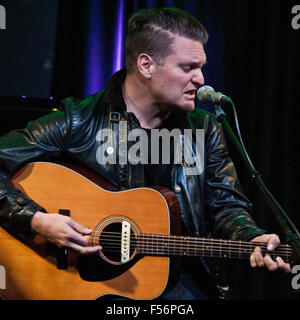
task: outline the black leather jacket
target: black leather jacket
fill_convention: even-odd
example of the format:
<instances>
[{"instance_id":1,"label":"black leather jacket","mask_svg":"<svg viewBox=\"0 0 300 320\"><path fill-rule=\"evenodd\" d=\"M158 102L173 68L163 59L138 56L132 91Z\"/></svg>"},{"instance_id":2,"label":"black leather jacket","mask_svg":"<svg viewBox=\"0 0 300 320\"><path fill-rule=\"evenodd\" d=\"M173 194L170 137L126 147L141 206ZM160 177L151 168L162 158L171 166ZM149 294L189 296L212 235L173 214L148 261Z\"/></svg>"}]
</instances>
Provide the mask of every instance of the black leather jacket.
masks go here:
<instances>
[{"instance_id":1,"label":"black leather jacket","mask_svg":"<svg viewBox=\"0 0 300 320\"><path fill-rule=\"evenodd\" d=\"M37 120L29 123L25 129L12 131L0 138L0 223L11 229L20 236L27 237L31 235L30 222L33 215L36 211L41 209L39 205L11 185L9 178L26 163L37 161L49 161L60 158L67 159L87 167L110 181L121 189L145 186L143 164L132 165L128 163L124 165L116 164L100 164L97 160L97 151L101 143L96 136L100 129L109 128L113 129L119 142L119 123L123 120L127 120L128 130L141 127L134 114L126 112L126 108L122 95L122 85L126 74L124 70L115 74L109 82L106 89L81 101L73 98L68 98L64 100L59 110ZM203 128L205 133L204 170L199 175L187 175L185 164L177 164L172 167L171 181L181 206L181 213L185 228L190 235L205 236L209 233L215 237L248 240L265 232L257 227L250 215L251 205L247 198L242 194L234 166L229 156L221 126L213 115L196 108L193 112L174 115L174 127L187 128ZM115 151L119 155L118 144ZM195 143L193 138L193 148Z\"/></svg>"}]
</instances>

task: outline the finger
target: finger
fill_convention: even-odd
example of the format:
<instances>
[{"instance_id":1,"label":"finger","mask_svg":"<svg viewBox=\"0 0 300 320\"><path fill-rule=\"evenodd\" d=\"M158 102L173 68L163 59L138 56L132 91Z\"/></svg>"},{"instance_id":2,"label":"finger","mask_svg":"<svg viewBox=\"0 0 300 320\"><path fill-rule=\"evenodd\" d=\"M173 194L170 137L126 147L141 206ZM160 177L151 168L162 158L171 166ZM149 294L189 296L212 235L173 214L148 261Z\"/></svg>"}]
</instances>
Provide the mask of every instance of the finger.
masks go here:
<instances>
[{"instance_id":1,"label":"finger","mask_svg":"<svg viewBox=\"0 0 300 320\"><path fill-rule=\"evenodd\" d=\"M263 267L264 265L264 259L262 255L260 247L256 247L253 253L255 260L256 265L259 267Z\"/></svg>"},{"instance_id":2,"label":"finger","mask_svg":"<svg viewBox=\"0 0 300 320\"><path fill-rule=\"evenodd\" d=\"M70 242L72 242L78 244L80 246L84 246L84 247L88 245L90 237L88 236L83 236L82 234L78 233L72 229L71 229L67 237L67 241Z\"/></svg>"},{"instance_id":3,"label":"finger","mask_svg":"<svg viewBox=\"0 0 300 320\"><path fill-rule=\"evenodd\" d=\"M291 272L291 268L289 263L285 263L281 257L276 257L276 261L278 265L279 268L287 273L290 273Z\"/></svg>"},{"instance_id":4,"label":"finger","mask_svg":"<svg viewBox=\"0 0 300 320\"><path fill-rule=\"evenodd\" d=\"M274 234L273 234L269 236L271 237L270 238L268 242L267 248L269 251L273 251L280 243L280 240L278 236Z\"/></svg>"},{"instance_id":5,"label":"finger","mask_svg":"<svg viewBox=\"0 0 300 320\"><path fill-rule=\"evenodd\" d=\"M76 231L84 235L88 235L91 234L92 230L81 225L72 219L70 219L68 223L69 225L70 226Z\"/></svg>"},{"instance_id":6,"label":"finger","mask_svg":"<svg viewBox=\"0 0 300 320\"><path fill-rule=\"evenodd\" d=\"M264 262L266 267L271 271L274 271L278 269L278 265L277 262L274 261L268 253L264 258Z\"/></svg>"},{"instance_id":7,"label":"finger","mask_svg":"<svg viewBox=\"0 0 300 320\"><path fill-rule=\"evenodd\" d=\"M254 255L254 253L252 253L250 257L250 263L251 267L256 268L257 266Z\"/></svg>"},{"instance_id":8,"label":"finger","mask_svg":"<svg viewBox=\"0 0 300 320\"><path fill-rule=\"evenodd\" d=\"M88 247L81 246L75 243L71 242L70 241L69 248L70 248L76 251L80 254L85 255L95 254L100 252L102 249L102 247L100 246L86 246Z\"/></svg>"}]
</instances>

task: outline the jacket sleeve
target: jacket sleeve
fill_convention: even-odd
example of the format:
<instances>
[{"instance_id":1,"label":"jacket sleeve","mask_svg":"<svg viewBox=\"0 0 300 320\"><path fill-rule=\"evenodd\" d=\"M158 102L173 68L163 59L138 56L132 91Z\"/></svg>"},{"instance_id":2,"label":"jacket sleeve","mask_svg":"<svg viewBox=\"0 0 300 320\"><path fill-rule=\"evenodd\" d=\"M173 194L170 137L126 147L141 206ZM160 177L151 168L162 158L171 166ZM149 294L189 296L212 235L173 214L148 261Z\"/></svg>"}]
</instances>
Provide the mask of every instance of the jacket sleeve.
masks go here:
<instances>
[{"instance_id":1,"label":"jacket sleeve","mask_svg":"<svg viewBox=\"0 0 300 320\"><path fill-rule=\"evenodd\" d=\"M205 120L206 140L206 144L205 148L206 152L205 167L206 174L205 179L205 188L206 206L208 210L214 237L227 238L234 240L250 240L259 235L266 233L265 231L258 227L251 216L252 208L252 204L243 193L234 165L231 159L227 148L222 125L212 116L207 115Z\"/></svg>"},{"instance_id":2,"label":"jacket sleeve","mask_svg":"<svg viewBox=\"0 0 300 320\"><path fill-rule=\"evenodd\" d=\"M60 110L49 114L33 122L29 122L26 128L21 130L14 130L6 134L0 138L0 225L17 235L23 237L27 237L32 234L30 223L33 215L38 211L43 211L43 208L13 186L10 179L21 167L28 163L36 161L48 161L61 153L67 140L69 129L68 113L64 107L64 111Z\"/></svg>"}]
</instances>

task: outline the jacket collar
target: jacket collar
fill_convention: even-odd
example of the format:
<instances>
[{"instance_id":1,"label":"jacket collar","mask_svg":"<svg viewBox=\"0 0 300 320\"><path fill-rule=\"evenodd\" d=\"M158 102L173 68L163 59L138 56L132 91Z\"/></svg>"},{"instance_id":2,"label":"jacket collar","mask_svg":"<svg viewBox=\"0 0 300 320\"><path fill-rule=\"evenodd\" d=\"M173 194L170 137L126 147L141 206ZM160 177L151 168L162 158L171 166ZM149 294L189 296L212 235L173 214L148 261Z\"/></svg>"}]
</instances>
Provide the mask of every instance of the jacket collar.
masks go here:
<instances>
[{"instance_id":1,"label":"jacket collar","mask_svg":"<svg viewBox=\"0 0 300 320\"><path fill-rule=\"evenodd\" d=\"M121 69L112 76L108 82L107 85L103 98L103 103L108 104L116 106L121 111L126 112L126 106L125 102L123 98L122 89L123 83L125 82L126 74L127 74L126 69Z\"/></svg>"}]
</instances>

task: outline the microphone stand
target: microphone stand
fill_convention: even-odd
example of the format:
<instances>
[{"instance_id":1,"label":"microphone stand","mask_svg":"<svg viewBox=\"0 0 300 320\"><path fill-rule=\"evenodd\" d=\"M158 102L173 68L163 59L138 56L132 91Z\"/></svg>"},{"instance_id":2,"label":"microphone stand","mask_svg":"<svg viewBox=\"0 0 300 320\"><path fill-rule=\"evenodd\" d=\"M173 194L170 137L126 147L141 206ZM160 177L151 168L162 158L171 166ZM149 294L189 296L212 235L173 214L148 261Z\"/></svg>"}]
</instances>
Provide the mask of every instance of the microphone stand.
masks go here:
<instances>
[{"instance_id":1,"label":"microphone stand","mask_svg":"<svg viewBox=\"0 0 300 320\"><path fill-rule=\"evenodd\" d=\"M283 209L277 201L273 196L264 183L259 172L255 169L249 160L245 151L242 145L234 133L226 119L226 115L222 109L220 105L215 103L215 108L217 119L222 124L224 129L225 129L243 160L247 168L250 175L255 182L259 190L271 211L276 219L286 238L286 241L291 244L294 250L296 256L296 260L300 262L300 236L299 232L294 225ZM230 101L234 107L232 100L230 98Z\"/></svg>"}]
</instances>

